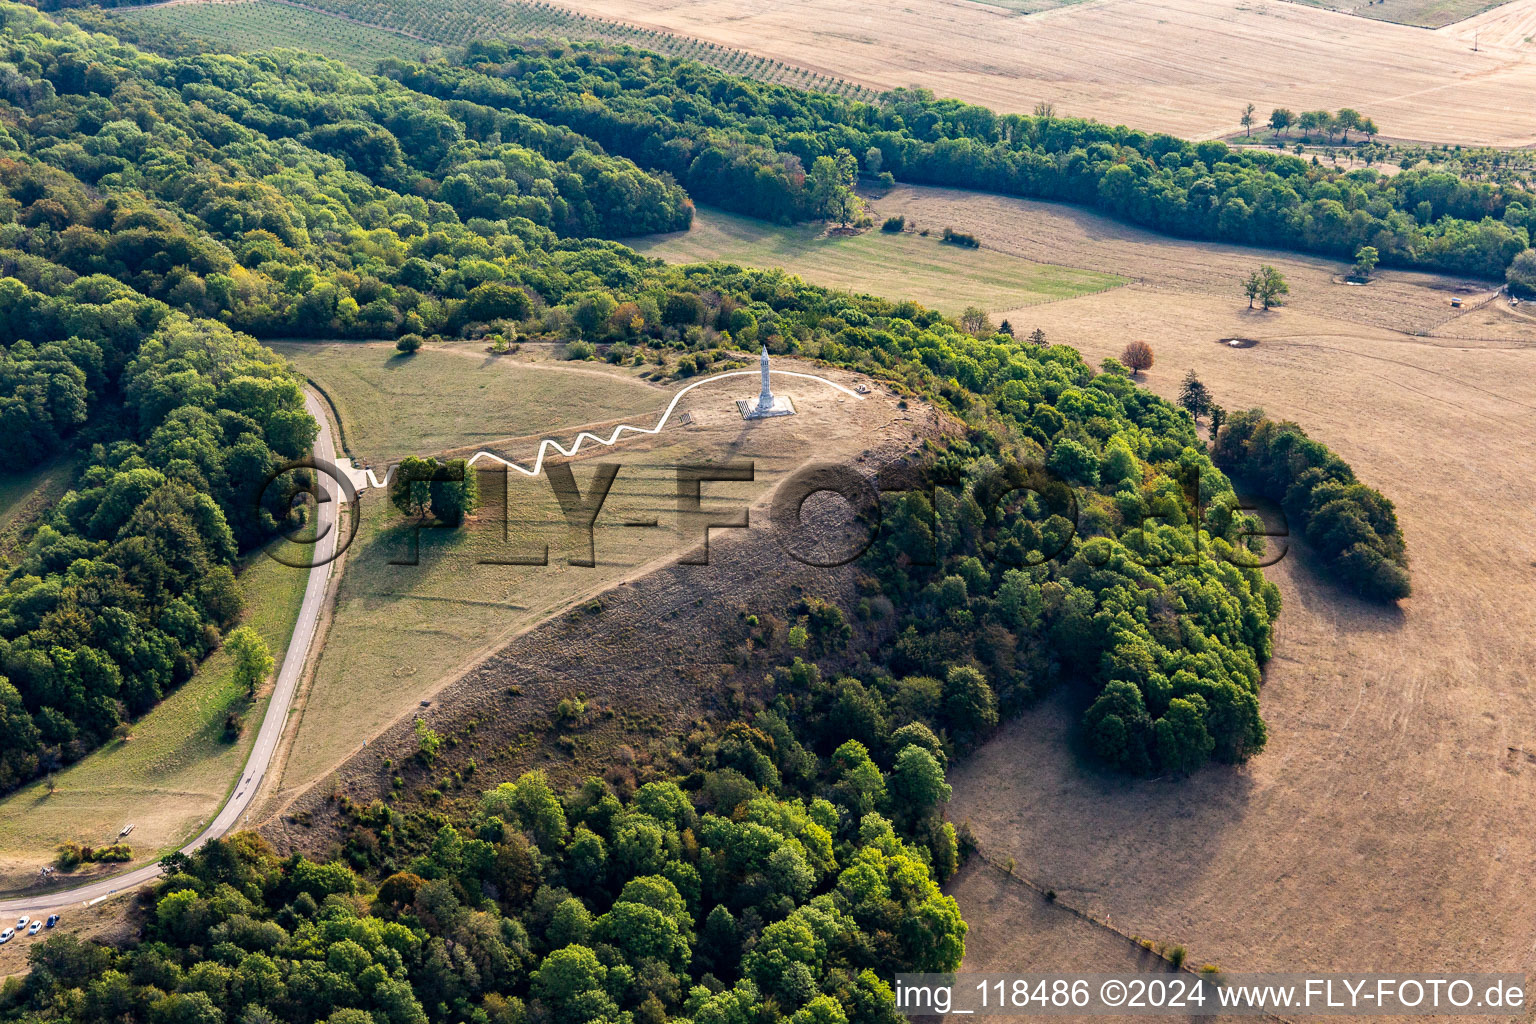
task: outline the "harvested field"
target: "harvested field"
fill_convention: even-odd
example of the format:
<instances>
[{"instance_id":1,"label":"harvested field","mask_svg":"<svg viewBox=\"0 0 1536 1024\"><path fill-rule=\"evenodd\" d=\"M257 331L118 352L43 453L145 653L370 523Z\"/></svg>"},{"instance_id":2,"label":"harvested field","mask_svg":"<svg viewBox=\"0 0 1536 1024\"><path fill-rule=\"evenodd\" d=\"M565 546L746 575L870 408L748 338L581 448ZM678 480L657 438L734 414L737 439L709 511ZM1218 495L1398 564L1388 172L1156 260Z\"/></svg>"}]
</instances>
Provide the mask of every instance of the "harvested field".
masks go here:
<instances>
[{"instance_id":1,"label":"harvested field","mask_svg":"<svg viewBox=\"0 0 1536 1024\"><path fill-rule=\"evenodd\" d=\"M879 10L853 0L813 0L776 4L726 0L570 0L573 9L730 45L882 89L917 85L1006 112L1030 112L1039 101L1052 102L1059 114L1086 117L1194 138L1221 137L1237 130L1242 104L1253 101L1261 110L1355 107L1375 120L1387 137L1433 142L1520 146L1536 142L1536 129L1520 100L1536 91L1536 46L1521 29L1536 0L1518 0L1479 16L1503 27L1479 39L1479 51L1473 53L1460 25L1432 32L1276 0L1094 0L1030 16L969 0L914 0Z\"/></svg>"},{"instance_id":2,"label":"harvested field","mask_svg":"<svg viewBox=\"0 0 1536 1024\"><path fill-rule=\"evenodd\" d=\"M989 244L1029 251L1047 247L1060 259L1136 275L1141 283L1100 295L1037 307L1014 322L1079 348L1093 364L1143 337L1157 354L1144 385L1171 399L1192 367L1226 409L1261 406L1274 417L1295 419L1395 502L1409 546L1415 593L1398 611L1360 603L1320 576L1299 546L1270 571L1286 599L1262 700L1271 734L1267 750L1244 768L1209 768L1186 780L1131 780L1090 771L1068 748L1080 708L1065 691L1014 723L954 771L953 819L969 822L993 862L1015 857L1018 873L1126 932L1188 948L1191 962L1215 962L1230 970L1457 968L1535 970L1536 834L1536 698L1527 669L1536 657L1536 540L1529 528L1536 488L1529 467L1536 436L1536 333L1500 302L1448 318L1446 296L1462 283L1394 273L1363 289L1331 285L1326 262L1148 237L1079 212L978 196L965 223L958 194L911 196L914 205L947 203L945 215ZM980 965L1020 913L963 882L955 888L972 928L972 958ZM1282 267L1291 281L1293 306L1268 313L1246 311L1234 272L1262 260ZM1410 336L1402 328L1454 330L1476 314L1503 325L1474 340ZM1060 949L1092 963L1103 937L1067 933ZM1237 350L1216 343L1232 336L1259 340Z\"/></svg>"},{"instance_id":3,"label":"harvested field","mask_svg":"<svg viewBox=\"0 0 1536 1024\"><path fill-rule=\"evenodd\" d=\"M1199 295L1245 303L1240 282L1263 263L1280 268L1291 286L1288 309L1411 333L1434 333L1466 312L1449 306L1452 296L1474 303L1492 295L1495 286L1488 282L1409 271L1381 270L1371 284L1360 288L1334 282L1349 264L1325 258L1207 241L1185 241L1143 230L1075 207L950 189L901 187L875 203L880 216L902 215L921 224L941 224L978 235L988 248L1034 260L1049 258L1058 263L1131 278L1133 290L1165 292L1169 311L1178 311L1177 295ZM1032 310L1013 318L1014 328L1030 329L1037 318ZM1108 294L1070 303L1073 312L1095 307ZM992 308L994 315L1008 315L1006 308Z\"/></svg>"},{"instance_id":4,"label":"harvested field","mask_svg":"<svg viewBox=\"0 0 1536 1024\"><path fill-rule=\"evenodd\" d=\"M1447 27L1439 34L1451 37L1468 46L1475 41L1478 48L1489 47L1528 52L1536 39L1536 3L1531 0L1516 0L1491 8L1476 16Z\"/></svg>"},{"instance_id":5,"label":"harvested field","mask_svg":"<svg viewBox=\"0 0 1536 1024\"><path fill-rule=\"evenodd\" d=\"M280 803L324 777L368 741L516 634L564 610L585 605L619 584L672 561L701 540L695 526L685 528L677 509L677 466L751 459L756 471L752 481L707 483L702 486L703 508L727 513L761 501L778 482L808 459L857 459L864 450L910 442L925 413L901 410L894 399L878 389L860 401L812 380L775 384L800 410L796 416L753 423L742 422L733 400L756 392L755 379L733 378L690 391L661 435L625 438L613 448L585 448L572 465L577 486L588 495L598 463L616 463L620 469L594 530L593 567L570 564L587 553L584 535L570 533L547 480L508 475L505 507L501 502L498 476L481 476L484 503L477 519L460 532L421 530L419 565L389 564L408 557L410 530L379 491L363 491L360 534L348 550L335 611L312 684L301 700L281 783ZM549 431L483 446L510 459L531 463L541 436L570 440L580 427L561 424L545 406ZM572 402L600 371L558 363L547 378L570 389ZM670 400L669 392L655 388L651 408L629 421L651 426ZM536 555L548 544L548 565L488 564L488 560ZM508 415L528 418L539 411L509 398ZM827 376L852 384L854 376L831 371ZM785 360L780 369L814 370Z\"/></svg>"},{"instance_id":6,"label":"harvested field","mask_svg":"<svg viewBox=\"0 0 1536 1024\"><path fill-rule=\"evenodd\" d=\"M990 249L975 250L941 243L942 224L922 223L917 230L889 233L874 229L853 235L828 234L819 226L780 226L711 209L697 211L691 230L631 240L627 243L637 251L675 263L719 260L757 267L780 267L817 284L899 300L911 299L955 317L972 304L993 308L1015 308L1104 290L1125 283L1123 277L1026 260ZM919 229L932 229L926 238L917 233Z\"/></svg>"}]
</instances>

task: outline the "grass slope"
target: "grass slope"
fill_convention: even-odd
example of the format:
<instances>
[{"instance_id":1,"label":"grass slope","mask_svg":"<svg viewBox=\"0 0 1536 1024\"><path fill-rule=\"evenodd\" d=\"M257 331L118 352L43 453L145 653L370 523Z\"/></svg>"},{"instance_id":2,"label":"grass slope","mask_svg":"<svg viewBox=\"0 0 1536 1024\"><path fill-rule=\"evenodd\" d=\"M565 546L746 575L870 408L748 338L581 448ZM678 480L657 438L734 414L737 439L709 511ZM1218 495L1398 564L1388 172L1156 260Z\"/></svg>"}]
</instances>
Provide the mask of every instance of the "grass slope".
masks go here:
<instances>
[{"instance_id":1,"label":"grass slope","mask_svg":"<svg viewBox=\"0 0 1536 1024\"><path fill-rule=\"evenodd\" d=\"M62 497L73 478L76 466L72 459L61 459L18 472L0 474L0 566L8 567L20 548L29 537L30 529L41 512Z\"/></svg>"},{"instance_id":2,"label":"grass slope","mask_svg":"<svg viewBox=\"0 0 1536 1024\"><path fill-rule=\"evenodd\" d=\"M889 234L876 229L853 235L828 236L817 226L780 226L711 209L698 211L690 231L628 241L637 251L675 263L721 260L759 267L781 267L816 284L914 300L956 316L969 304L991 309L1009 309L1097 292L1127 283L1116 275L1030 261L988 249L972 250L939 242L943 224L918 223L917 227L933 232L926 238L913 231Z\"/></svg>"},{"instance_id":3,"label":"grass slope","mask_svg":"<svg viewBox=\"0 0 1536 1024\"><path fill-rule=\"evenodd\" d=\"M13 890L34 880L39 867L50 862L58 844L67 840L94 846L109 844L125 824L136 824L127 841L135 851L135 864L151 860L193 838L226 798L250 751L266 706L265 694L251 705L233 677L233 659L220 650L204 661L193 678L133 725L129 740L108 745L54 776L55 793L43 779L0 801L0 891ZM245 621L260 631L280 664L299 612L308 574L257 553L238 574L247 605ZM243 710L245 727L236 743L225 742L223 735L227 713Z\"/></svg>"},{"instance_id":4,"label":"grass slope","mask_svg":"<svg viewBox=\"0 0 1536 1024\"><path fill-rule=\"evenodd\" d=\"M749 459L755 467L752 481L706 483L701 493L705 509L725 517L762 497L806 459L854 459L884 432L910 437L912 415L880 392L859 400L812 381L775 382L796 404L796 416L750 424L742 422L734 401L757 391L751 376L704 384L683 398L669 427L657 436L631 437L578 459L572 469L581 494L589 496L597 462L620 467L593 530L593 566L571 565L572 554L586 555L586 537L570 530L547 481L508 474L505 505L496 478L484 476L478 515L459 531L420 529L418 565L399 564L408 558L410 528L379 490L362 491L359 533L349 549L314 682L302 699L277 800L314 784L381 730L506 638L567 607L579 620L603 591L698 543L697 530L682 523L677 506L677 466ZM590 420L565 406L566 419L542 397L520 401L515 391L505 402L505 414L538 420L543 434L567 441L575 434L569 425ZM557 363L550 370L524 369L560 384L549 393L588 389L594 373L587 366ZM525 463L538 446L528 438L490 448ZM548 544L548 565L493 564L540 550ZM656 392L650 410L634 419L649 426L670 400L669 392ZM431 422L451 406L445 401L422 413ZM767 517L761 508L750 517L754 528L766 528ZM813 372L811 365L785 360L778 367ZM350 438L354 427L343 411L343 425ZM850 386L853 377L830 374ZM716 531L713 544L729 539Z\"/></svg>"},{"instance_id":5,"label":"grass slope","mask_svg":"<svg viewBox=\"0 0 1536 1024\"><path fill-rule=\"evenodd\" d=\"M549 359L489 356L481 347L469 345L430 347L408 357L398 354L391 343L323 343L292 342L273 345L328 394L341 418L346 444L352 455L369 462L392 461L407 455L424 455L570 425L598 422L638 413L658 413L666 405L663 393L622 372L600 369L597 364L568 364Z\"/></svg>"}]
</instances>

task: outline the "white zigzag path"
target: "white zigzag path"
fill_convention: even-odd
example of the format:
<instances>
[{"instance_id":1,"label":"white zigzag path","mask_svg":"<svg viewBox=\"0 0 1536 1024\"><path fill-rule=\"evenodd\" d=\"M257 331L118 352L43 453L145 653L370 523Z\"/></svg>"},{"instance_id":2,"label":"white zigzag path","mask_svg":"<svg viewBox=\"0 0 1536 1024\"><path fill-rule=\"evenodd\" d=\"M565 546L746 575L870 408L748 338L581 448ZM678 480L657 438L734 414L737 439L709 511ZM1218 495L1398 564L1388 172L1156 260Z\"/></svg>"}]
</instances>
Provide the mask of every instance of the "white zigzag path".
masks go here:
<instances>
[{"instance_id":1,"label":"white zigzag path","mask_svg":"<svg viewBox=\"0 0 1536 1024\"><path fill-rule=\"evenodd\" d=\"M323 532L321 553L325 558L311 570L301 611L258 736L235 790L210 825L181 851L189 854L211 839L222 837L235 827L262 784L287 717L298 676L306 664L320 609L331 580L330 554L337 542L335 493L318 507L322 522L333 527ZM163 870L157 861L123 874L104 877L76 887L50 893L0 900L0 915L24 913L37 914L79 902L87 907L159 877ZM653 435L660 433L679 402L692 389L730 377L758 375L759 371L730 371L701 379L677 391L654 428L619 425L607 439L582 431L568 450L552 439L542 440L534 466L530 469L483 450L469 460L471 465L483 458L492 459L531 477L539 475L550 448L567 457L575 456L586 438L608 447L616 443L624 432ZM315 395L306 394L307 409L320 425L314 449L316 459L336 459L329 428ZM862 402L863 395L818 375L790 371L770 370L779 375L819 381ZM386 487L395 469L390 467L382 483L370 469L366 472L370 486Z\"/></svg>"},{"instance_id":2,"label":"white zigzag path","mask_svg":"<svg viewBox=\"0 0 1536 1024\"><path fill-rule=\"evenodd\" d=\"M678 390L654 427L648 428L624 424L617 425L607 439L586 431L579 432L570 448L565 448L556 440L549 438L541 440L533 467L529 468L485 450L478 451L467 462L472 467L481 460L490 460L501 464L529 477L536 477L541 473L546 456L551 449L565 457L574 457L581 449L584 440L588 440L604 446L613 446L625 432L643 435L654 435L661 432L681 399L693 389L731 377L760 375L758 370L742 370L722 373L701 379ZM862 402L863 396L845 386L818 375L784 370L769 370L771 374L819 381ZM374 488L387 488L397 467L390 466L381 481L371 468L365 471L368 485Z\"/></svg>"}]
</instances>

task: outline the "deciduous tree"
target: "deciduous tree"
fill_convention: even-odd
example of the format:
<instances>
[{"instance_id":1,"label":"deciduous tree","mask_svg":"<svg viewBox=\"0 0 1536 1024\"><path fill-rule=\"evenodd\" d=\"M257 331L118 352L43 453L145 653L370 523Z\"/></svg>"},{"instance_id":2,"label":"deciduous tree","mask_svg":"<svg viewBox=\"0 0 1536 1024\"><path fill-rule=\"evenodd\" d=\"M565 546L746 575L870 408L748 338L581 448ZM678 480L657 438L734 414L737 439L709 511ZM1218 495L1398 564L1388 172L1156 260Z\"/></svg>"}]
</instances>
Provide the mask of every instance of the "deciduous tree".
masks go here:
<instances>
[{"instance_id":1,"label":"deciduous tree","mask_svg":"<svg viewBox=\"0 0 1536 1024\"><path fill-rule=\"evenodd\" d=\"M266 642L254 628L248 625L236 628L225 639L224 646L234 660L236 683L252 694L273 668L274 659Z\"/></svg>"},{"instance_id":2,"label":"deciduous tree","mask_svg":"<svg viewBox=\"0 0 1536 1024\"><path fill-rule=\"evenodd\" d=\"M1134 340L1126 345L1119 360L1132 370L1133 374L1137 374L1151 368L1154 364L1154 354L1150 345L1142 340Z\"/></svg>"}]
</instances>

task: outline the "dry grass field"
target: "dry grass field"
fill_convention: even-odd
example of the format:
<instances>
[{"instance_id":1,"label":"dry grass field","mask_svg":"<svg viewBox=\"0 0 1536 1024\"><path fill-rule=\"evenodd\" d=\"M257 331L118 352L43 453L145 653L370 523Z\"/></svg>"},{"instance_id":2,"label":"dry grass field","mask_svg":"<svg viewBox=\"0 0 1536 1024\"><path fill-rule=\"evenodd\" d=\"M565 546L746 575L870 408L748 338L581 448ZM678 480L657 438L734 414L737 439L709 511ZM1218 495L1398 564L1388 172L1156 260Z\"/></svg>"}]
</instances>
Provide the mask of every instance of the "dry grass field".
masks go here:
<instances>
[{"instance_id":1,"label":"dry grass field","mask_svg":"<svg viewBox=\"0 0 1536 1024\"><path fill-rule=\"evenodd\" d=\"M1139 297L1126 300L1139 307L1147 302L1141 293L1158 292L1169 296L1156 316L1181 309L1181 294L1210 297L1245 307L1240 281L1263 263L1282 269L1291 287L1289 311L1310 313L1410 333L1480 333L1471 329L1457 329L1461 318L1472 313L1471 305L1491 296L1495 286L1489 282L1394 270L1379 271L1376 282L1361 288L1337 282L1348 269L1344 261L1213 242L1176 240L1073 207L951 189L900 187L873 204L878 216L903 215L920 223L943 224L979 235L987 249L1032 260L1050 259L1057 263L1126 277ZM1075 323L1085 312L1114 301L1114 292L1071 301L1062 308L1071 313L1064 322ZM1016 329L1028 330L1044 319L1041 310L1020 309L1015 317L1006 307L991 307L994 316L1010 316ZM1453 296L1469 304L1459 311L1449 305ZM1071 341L1065 334L1052 340Z\"/></svg>"},{"instance_id":2,"label":"dry grass field","mask_svg":"<svg viewBox=\"0 0 1536 1024\"><path fill-rule=\"evenodd\" d=\"M882 89L915 84L1003 111L1029 112L1041 100L1053 103L1057 112L1197 138L1220 137L1236 130L1243 103L1298 110L1352 106L1373 117L1386 137L1434 142L1520 146L1536 142L1529 100L1536 88L1535 0L1514 0L1475 19L1488 26L1473 53L1468 22L1432 32L1277 0L1093 0L1032 15L969 0L911 0L881 8L850 0L813 0L768 4L752 0L569 0L574 9L730 45Z\"/></svg>"},{"instance_id":3,"label":"dry grass field","mask_svg":"<svg viewBox=\"0 0 1536 1024\"><path fill-rule=\"evenodd\" d=\"M554 360L545 346L531 346L527 355L494 357L479 345L465 344L427 347L408 357L397 352L392 343L336 343L282 342L272 346L323 389L341 417L345 445L351 455L368 463L385 465L404 456L430 454L535 432L551 425L622 417L655 409L660 391L631 374ZM573 378L581 383L579 390L571 387Z\"/></svg>"},{"instance_id":4,"label":"dry grass field","mask_svg":"<svg viewBox=\"0 0 1536 1024\"><path fill-rule=\"evenodd\" d=\"M1158 357L1144 384L1169 398L1192 367L1227 409L1261 406L1274 416L1295 419L1397 503L1412 561L1415 595L1394 611L1360 603L1318 576L1299 549L1271 570L1286 598L1263 700L1271 737L1268 750L1242 769L1209 769L1188 780L1134 781L1090 772L1068 748L1079 709L1065 693L1025 716L954 771L953 819L968 822L995 863L1013 856L1019 874L1057 891L1061 904L1081 908L1129 933L1188 947L1191 960L1241 970L1318 968L1535 969L1536 833L1536 697L1527 668L1536 661L1536 480L1529 471L1536 440L1536 321L1498 301L1462 313L1449 309L1450 294L1479 298L1478 284L1389 271L1365 288L1335 284L1340 265L1273 252L1162 239L1073 209L937 190L904 190L881 205L976 232L988 246L1135 277L1129 287L1021 311L1013 322L1079 348L1095 364L1135 338L1147 339ZM1009 935L1040 910L1017 907L973 874L954 887L972 927L968 968L1015 968L1034 946ZM1292 305L1269 313L1246 310L1237 276L1263 261L1280 267L1292 283ZM1057 928L1049 963L1103 964L1102 936L1074 925ZM1253 347L1232 350L1222 338L1257 338Z\"/></svg>"},{"instance_id":5,"label":"dry grass field","mask_svg":"<svg viewBox=\"0 0 1536 1024\"><path fill-rule=\"evenodd\" d=\"M595 596L506 638L466 670L420 691L432 701L428 708L413 706L335 768L264 821L261 832L283 849L326 851L338 837L335 796L344 794L355 804L393 795L404 808L426 805L446 815L467 812L482 791L537 766L561 784L604 772L644 775L682 749L684 737L706 719L732 719L744 700L764 698L764 670L792 656L782 615L806 596L851 603L858 597L857 567L816 568L786 557L765 513L766 490L803 457L844 462L869 475L897 472L934 434L952 429L924 402L903 406L879 386L861 402L816 399L815 392L793 381L785 386L802 415L745 425L711 395L689 404L696 425L637 445L625 455L616 492L632 467L654 461L684 443L710 462L738 456L757 461L760 493L750 494L751 485L707 484L708 504L728 510L752 500L750 529L714 531L708 564L686 564L675 559L678 542L669 530L650 544L655 557ZM845 506L813 499L803 508L803 536L825 538L841 531ZM447 740L431 769L418 764L414 720L419 717ZM891 642L894 619L852 620L856 648ZM604 511L598 531L598 559L628 557ZM580 695L586 711L574 717L560 713L560 701ZM766 634L756 632L746 616L762 614ZM831 370L831 377L850 385L859 378ZM577 465L577 477L585 482L586 465ZM714 497L739 494L740 503ZM754 632L765 647L747 641Z\"/></svg>"},{"instance_id":6,"label":"dry grass field","mask_svg":"<svg viewBox=\"0 0 1536 1024\"><path fill-rule=\"evenodd\" d=\"M135 723L127 741L113 741L52 778L37 782L0 799L0 892L14 891L35 881L40 867L51 863L58 845L66 840L92 846L110 845L129 822L136 827L126 840L136 855L128 865L83 866L69 878L74 882L97 873L113 874L155 859L193 839L224 802L249 753L266 706L264 691L253 705L234 679L232 659L221 650L208 658L189 681ZM259 630L280 664L299 610L308 575L257 553L238 574L247 607L245 621ZM246 725L239 739L231 743L223 738L226 716L232 711L242 712Z\"/></svg>"},{"instance_id":7,"label":"dry grass field","mask_svg":"<svg viewBox=\"0 0 1536 1024\"><path fill-rule=\"evenodd\" d=\"M756 267L779 267L821 285L878 295L892 300L912 299L955 317L973 303L992 308L1016 308L1104 290L1125 283L1119 276L1024 260L992 249L974 250L941 243L942 222L923 222L902 233L887 233L875 228L854 235L828 234L821 225L781 226L712 209L698 210L690 230L628 241L637 251L675 263L721 260Z\"/></svg>"},{"instance_id":8,"label":"dry grass field","mask_svg":"<svg viewBox=\"0 0 1536 1024\"><path fill-rule=\"evenodd\" d=\"M587 494L598 462L621 467L594 530L594 567L572 565L570 557L586 555L584 539L568 529L546 478L531 480L510 472L503 506L497 476L481 476L483 505L476 519L458 532L421 530L418 565L390 564L409 557L410 529L378 490L363 491L360 533L347 552L334 613L312 684L298 702L299 713L280 785L279 803L321 779L370 739L518 632L667 562L698 543L698 533L682 525L676 499L676 466L750 459L756 467L753 481L703 484L704 508L728 513L758 501L810 456L856 458L879 432L899 432L908 414L880 392L860 400L813 381L775 382L775 389L789 394L802 415L754 423L742 422L733 401L756 393L756 380L745 376L700 386L683 399L667 429L655 437L628 437L612 448L584 448L573 468L577 485ZM546 432L482 445L510 459L531 464L541 436L569 441L583 425L570 418L580 396L612 387L639 387L626 371L598 369L594 364L556 363L538 372L553 390L568 390L562 405L549 391L534 402L509 395L502 418L466 424L448 404L422 412L447 433L543 418ZM672 389L650 388L650 407L625 421L651 427L671 399ZM493 564L540 551L547 544L549 565Z\"/></svg>"}]
</instances>

